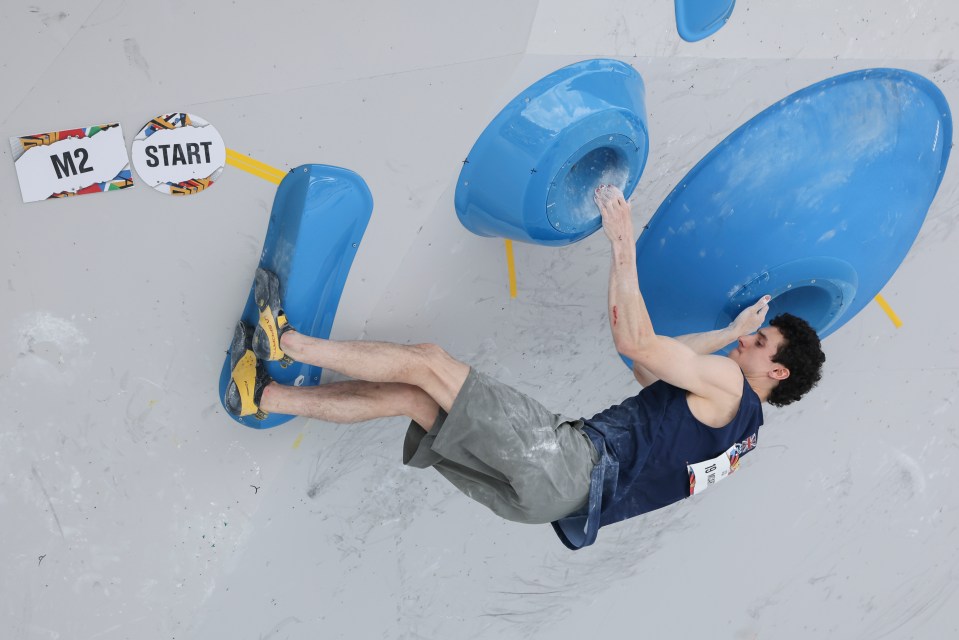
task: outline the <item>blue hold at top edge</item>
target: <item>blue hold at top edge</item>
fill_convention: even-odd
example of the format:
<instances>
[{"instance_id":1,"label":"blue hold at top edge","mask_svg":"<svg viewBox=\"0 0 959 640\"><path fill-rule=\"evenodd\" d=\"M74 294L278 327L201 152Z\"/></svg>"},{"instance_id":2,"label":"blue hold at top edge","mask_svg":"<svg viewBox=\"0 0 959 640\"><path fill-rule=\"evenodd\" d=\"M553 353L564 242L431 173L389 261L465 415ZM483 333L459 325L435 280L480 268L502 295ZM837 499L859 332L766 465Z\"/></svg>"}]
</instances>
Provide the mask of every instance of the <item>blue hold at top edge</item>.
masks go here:
<instances>
[{"instance_id":1,"label":"blue hold at top edge","mask_svg":"<svg viewBox=\"0 0 959 640\"><path fill-rule=\"evenodd\" d=\"M723 27L729 19L735 6L735 0L675 0L675 10L677 29L681 38L689 43L699 41L713 34Z\"/></svg>"},{"instance_id":2,"label":"blue hold at top edge","mask_svg":"<svg viewBox=\"0 0 959 640\"><path fill-rule=\"evenodd\" d=\"M483 131L465 160L457 182L454 203L460 222L474 234L552 246L566 245L590 235L602 227L599 211L592 199L594 189L601 183L617 184L628 196L638 183L648 156L648 139L645 109L645 91L641 77L630 65L612 59L595 59L572 64L545 76L511 100Z\"/></svg>"},{"instance_id":3,"label":"blue hold at top edge","mask_svg":"<svg viewBox=\"0 0 959 640\"><path fill-rule=\"evenodd\" d=\"M372 213L373 201L367 185L358 174L343 168L314 164L300 166L288 173L277 189L259 265L277 274L280 282L283 307L291 325L299 332L315 337L328 338L347 276ZM278 362L266 362L268 372L275 381L284 385L307 386L319 384L322 368L296 362L283 369ZM271 413L262 421L250 416L232 419L248 427L259 429L270 428L291 420L294 416ZM243 321L255 327L259 317L251 286L250 292L242 314ZM230 358L228 352L220 376L219 392L221 404L230 378Z\"/></svg>"}]
</instances>

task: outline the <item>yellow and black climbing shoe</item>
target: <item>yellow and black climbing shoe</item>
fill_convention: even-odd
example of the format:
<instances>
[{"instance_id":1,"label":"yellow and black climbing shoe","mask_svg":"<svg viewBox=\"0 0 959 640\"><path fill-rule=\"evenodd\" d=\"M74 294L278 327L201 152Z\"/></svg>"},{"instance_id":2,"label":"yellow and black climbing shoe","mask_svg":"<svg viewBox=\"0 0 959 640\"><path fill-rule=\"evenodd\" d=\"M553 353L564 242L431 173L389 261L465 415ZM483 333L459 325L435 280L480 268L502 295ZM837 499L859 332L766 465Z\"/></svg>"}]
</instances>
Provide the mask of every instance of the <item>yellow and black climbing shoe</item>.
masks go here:
<instances>
[{"instance_id":1,"label":"yellow and black climbing shoe","mask_svg":"<svg viewBox=\"0 0 959 640\"><path fill-rule=\"evenodd\" d=\"M253 333L252 348L257 358L264 360L279 361L282 366L287 366L294 361L283 352L280 346L280 337L291 328L281 307L279 281L276 274L258 267L255 275L254 292L254 298L259 311L259 322Z\"/></svg>"},{"instance_id":2,"label":"yellow and black climbing shoe","mask_svg":"<svg viewBox=\"0 0 959 640\"><path fill-rule=\"evenodd\" d=\"M251 347L253 328L241 321L237 323L230 349L231 371L231 378L225 394L224 403L231 415L240 417L252 415L260 421L269 415L258 407L264 387L272 381L261 361L257 359Z\"/></svg>"}]
</instances>

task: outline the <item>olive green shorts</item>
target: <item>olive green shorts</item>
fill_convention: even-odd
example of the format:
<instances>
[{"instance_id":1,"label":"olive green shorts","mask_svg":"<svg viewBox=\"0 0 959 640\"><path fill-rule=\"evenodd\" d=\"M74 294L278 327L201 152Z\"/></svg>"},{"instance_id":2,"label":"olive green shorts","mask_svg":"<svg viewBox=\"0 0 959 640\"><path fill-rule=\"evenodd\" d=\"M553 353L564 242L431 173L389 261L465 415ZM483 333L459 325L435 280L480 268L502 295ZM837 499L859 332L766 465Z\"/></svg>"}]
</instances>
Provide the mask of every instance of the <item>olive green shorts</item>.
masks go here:
<instances>
[{"instance_id":1,"label":"olive green shorts","mask_svg":"<svg viewBox=\"0 0 959 640\"><path fill-rule=\"evenodd\" d=\"M599 457L582 428L582 420L572 420L551 412L531 398L471 368L469 374L448 415L442 410L429 433L414 421L409 427L404 444L404 464L420 468L433 467L464 493L506 519L524 523L548 523L566 516L585 507L589 492L591 471Z\"/></svg>"}]
</instances>

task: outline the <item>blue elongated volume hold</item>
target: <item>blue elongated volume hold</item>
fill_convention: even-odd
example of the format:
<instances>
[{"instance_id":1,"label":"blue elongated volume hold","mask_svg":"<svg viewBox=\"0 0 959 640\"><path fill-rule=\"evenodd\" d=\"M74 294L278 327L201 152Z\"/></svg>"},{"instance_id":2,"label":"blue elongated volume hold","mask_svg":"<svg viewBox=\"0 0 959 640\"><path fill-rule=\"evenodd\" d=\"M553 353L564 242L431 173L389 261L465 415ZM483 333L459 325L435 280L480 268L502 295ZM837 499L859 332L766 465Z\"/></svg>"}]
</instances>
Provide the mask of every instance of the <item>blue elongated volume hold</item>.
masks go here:
<instances>
[{"instance_id":1,"label":"blue elongated volume hold","mask_svg":"<svg viewBox=\"0 0 959 640\"><path fill-rule=\"evenodd\" d=\"M277 190L261 257L260 266L277 274L280 282L283 307L291 325L300 333L328 339L346 279L373 209L373 200L367 185L359 175L343 168L321 165L305 165L296 168L284 178ZM296 362L285 368L274 362L267 362L268 373L280 384L302 386L319 384L322 368ZM250 416L234 419L246 426L259 429L274 427L290 420L293 416L271 413L263 421ZM242 315L244 321L255 327L259 318L252 288ZM228 353L220 377L219 388L221 403L230 377L230 359Z\"/></svg>"},{"instance_id":2,"label":"blue elongated volume hold","mask_svg":"<svg viewBox=\"0 0 959 640\"><path fill-rule=\"evenodd\" d=\"M477 235L510 239L549 246L566 245L586 237L601 227L600 213L593 200L593 190L602 183L614 184L630 195L641 177L648 153L648 141L644 86L640 75L628 64L609 59L594 59L564 67L539 80L507 104L479 136L461 170L455 192L455 208L462 225Z\"/></svg>"},{"instance_id":3,"label":"blue elongated volume hold","mask_svg":"<svg viewBox=\"0 0 959 640\"><path fill-rule=\"evenodd\" d=\"M682 39L688 42L695 42L710 36L724 26L732 14L735 4L735 0L675 0L675 9L677 29Z\"/></svg>"},{"instance_id":4,"label":"blue elongated volume hold","mask_svg":"<svg viewBox=\"0 0 959 640\"><path fill-rule=\"evenodd\" d=\"M790 95L751 119L721 142L686 175L663 202L636 243L639 280L656 333L672 336L724 327L745 307L765 294L773 295L768 318L785 311L804 318L825 338L857 314L886 284L911 248L942 180L952 145L952 120L946 98L932 82L915 73L896 69L866 69L827 79Z\"/></svg>"}]
</instances>

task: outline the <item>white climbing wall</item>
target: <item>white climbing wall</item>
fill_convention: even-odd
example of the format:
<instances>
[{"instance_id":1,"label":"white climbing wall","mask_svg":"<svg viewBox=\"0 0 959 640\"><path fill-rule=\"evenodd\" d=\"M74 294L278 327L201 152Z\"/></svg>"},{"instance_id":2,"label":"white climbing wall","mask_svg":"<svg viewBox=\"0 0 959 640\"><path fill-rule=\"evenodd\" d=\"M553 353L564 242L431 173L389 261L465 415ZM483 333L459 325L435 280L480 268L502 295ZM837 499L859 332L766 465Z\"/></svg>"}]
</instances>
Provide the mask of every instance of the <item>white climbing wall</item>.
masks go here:
<instances>
[{"instance_id":1,"label":"white climbing wall","mask_svg":"<svg viewBox=\"0 0 959 640\"><path fill-rule=\"evenodd\" d=\"M589 57L613 57L632 63L646 81L651 149L634 208L638 222L648 217L688 169L738 125L790 92L837 73L873 66L899 66L930 77L959 109L959 6L952 0L740 0L725 28L698 44L678 39L670 0L325 2L132 3L85 0L40 4L7 0L0 7L0 398L0 638L13 640L441 638L580 638L600 632L628 638L944 638L959 635L959 507L952 468L959 444L959 337L956 295L959 183L954 159L912 252L882 293L905 323L899 329L873 304L825 342L828 359L823 385L796 407L768 410L760 446L722 490L604 530L594 548L568 553L549 529L503 522L455 491L437 474L401 466L402 419L346 427L298 420L269 431L246 430L224 416L216 393L220 366L259 255L276 185L231 166L208 191L182 199L165 196L141 184L121 192L23 204L7 137L120 121L128 144L150 118L169 111L194 112L217 127L229 148L285 171L305 162L345 166L365 177L376 205L341 301L332 337L436 343L568 416L589 415L636 392L613 349L605 315L608 246L601 233L562 249L515 244L518 298L510 299L503 242L468 234L455 218L451 200L461 161L492 116L520 89L561 66Z\"/></svg>"}]
</instances>

